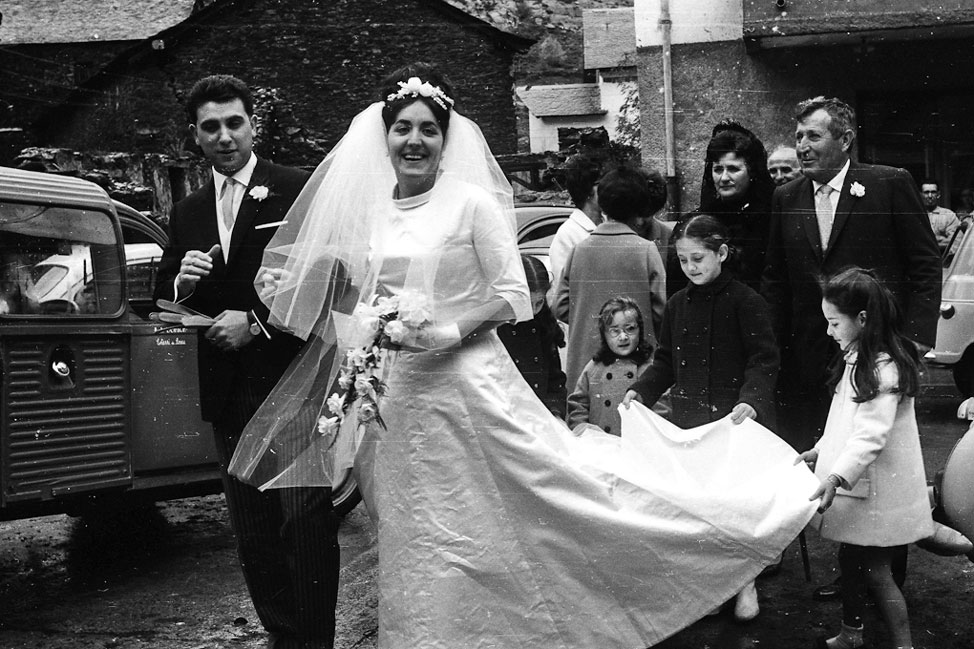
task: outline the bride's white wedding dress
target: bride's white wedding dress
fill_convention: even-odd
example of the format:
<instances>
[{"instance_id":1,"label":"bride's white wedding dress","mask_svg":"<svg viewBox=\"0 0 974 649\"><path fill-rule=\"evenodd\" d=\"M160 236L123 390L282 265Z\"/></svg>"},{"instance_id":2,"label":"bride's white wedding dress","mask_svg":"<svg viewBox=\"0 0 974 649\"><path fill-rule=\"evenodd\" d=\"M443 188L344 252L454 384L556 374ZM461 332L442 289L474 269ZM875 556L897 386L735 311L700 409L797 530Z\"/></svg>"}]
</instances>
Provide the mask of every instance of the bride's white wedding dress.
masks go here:
<instances>
[{"instance_id":1,"label":"bride's white wedding dress","mask_svg":"<svg viewBox=\"0 0 974 649\"><path fill-rule=\"evenodd\" d=\"M794 452L754 423L732 429L726 421L693 431L691 439L639 406L624 413L623 439L595 434L577 438L538 401L491 329L440 351L394 353L388 360L387 392L380 405L385 427L373 426L360 447L356 465L371 511L377 520L379 551L379 648L384 649L564 649L642 648L661 641L736 594L798 534L816 507L806 500L816 483L804 466L792 466ZM435 271L426 281L438 324L456 322L496 294L515 304L527 298L513 234L491 215L491 201L480 189L443 177L428 194L387 204L371 242L382 262L378 290L398 294L426 257Z\"/></svg>"}]
</instances>

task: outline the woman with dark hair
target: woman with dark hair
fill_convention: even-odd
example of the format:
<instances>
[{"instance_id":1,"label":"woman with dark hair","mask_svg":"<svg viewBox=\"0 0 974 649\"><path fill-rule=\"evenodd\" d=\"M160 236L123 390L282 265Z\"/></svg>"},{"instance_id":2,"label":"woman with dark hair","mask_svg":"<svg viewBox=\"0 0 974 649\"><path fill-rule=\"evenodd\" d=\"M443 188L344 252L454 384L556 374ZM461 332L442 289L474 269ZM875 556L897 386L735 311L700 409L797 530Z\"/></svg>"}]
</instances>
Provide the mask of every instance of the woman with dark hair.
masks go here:
<instances>
[{"instance_id":1,"label":"woman with dark hair","mask_svg":"<svg viewBox=\"0 0 974 649\"><path fill-rule=\"evenodd\" d=\"M262 295L274 326L310 339L303 352L245 430L230 468L236 476L267 489L298 484L328 484L353 462L378 535L378 646L382 649L443 649L455 647L647 647L678 631L741 589L812 517L805 498L779 498L762 506L742 507L737 492L715 494L720 506L688 489L662 498L652 482L654 471L622 469L631 456L623 451L620 438L598 433L574 437L525 383L496 333L499 323L530 320L534 311L516 241L512 191L476 125L455 111L453 89L430 65L415 64L394 72L376 102L356 116L344 137L315 172L267 249ZM309 427L301 414L311 407L315 415ZM673 526L674 515L697 524ZM328 277L345 281L337 291Z\"/></svg>"},{"instance_id":2,"label":"woman with dark hair","mask_svg":"<svg viewBox=\"0 0 974 649\"><path fill-rule=\"evenodd\" d=\"M711 139L707 147L698 212L715 216L729 231L729 257L727 267L737 279L755 290L759 289L768 239L771 201L775 186L767 168L767 153L763 144L750 130L733 121L721 121L713 130ZM668 296L687 283L677 263L670 259L668 266Z\"/></svg>"}]
</instances>

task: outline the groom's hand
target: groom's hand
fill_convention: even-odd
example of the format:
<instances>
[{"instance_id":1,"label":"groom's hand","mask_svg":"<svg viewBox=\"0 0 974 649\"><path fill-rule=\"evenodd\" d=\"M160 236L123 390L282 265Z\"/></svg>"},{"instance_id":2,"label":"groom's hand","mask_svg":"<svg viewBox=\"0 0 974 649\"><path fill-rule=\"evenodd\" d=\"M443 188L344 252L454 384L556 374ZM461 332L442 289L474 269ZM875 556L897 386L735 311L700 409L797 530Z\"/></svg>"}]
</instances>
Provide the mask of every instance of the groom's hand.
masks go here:
<instances>
[{"instance_id":1,"label":"groom's hand","mask_svg":"<svg viewBox=\"0 0 974 649\"><path fill-rule=\"evenodd\" d=\"M250 332L250 324L245 311L228 310L222 312L216 317L213 325L209 327L204 335L209 341L222 351L230 351L239 349L252 341L254 337Z\"/></svg>"},{"instance_id":2,"label":"groom's hand","mask_svg":"<svg viewBox=\"0 0 974 649\"><path fill-rule=\"evenodd\" d=\"M191 250L186 253L181 261L179 273L176 278L177 297L190 294L194 291L199 280L209 275L213 267L213 258L220 253L221 248L219 244L215 244L205 253L199 250Z\"/></svg>"}]
</instances>

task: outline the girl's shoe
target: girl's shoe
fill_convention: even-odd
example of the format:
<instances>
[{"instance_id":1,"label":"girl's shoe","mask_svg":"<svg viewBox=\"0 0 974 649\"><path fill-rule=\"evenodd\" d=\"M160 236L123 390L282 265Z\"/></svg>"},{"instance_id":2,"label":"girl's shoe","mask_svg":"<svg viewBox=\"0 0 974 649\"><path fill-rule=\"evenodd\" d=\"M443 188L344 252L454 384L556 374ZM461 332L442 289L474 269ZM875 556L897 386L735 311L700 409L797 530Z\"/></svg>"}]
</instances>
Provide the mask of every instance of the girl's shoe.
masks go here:
<instances>
[{"instance_id":1,"label":"girl's shoe","mask_svg":"<svg viewBox=\"0 0 974 649\"><path fill-rule=\"evenodd\" d=\"M745 622L755 619L760 611L755 583L752 581L741 590L736 597L734 612L735 618L741 622Z\"/></svg>"},{"instance_id":2,"label":"girl's shoe","mask_svg":"<svg viewBox=\"0 0 974 649\"><path fill-rule=\"evenodd\" d=\"M779 573L782 566L783 554L779 554L776 561L764 567L760 574L759 572L758 578L761 578L773 576Z\"/></svg>"},{"instance_id":3,"label":"girl's shoe","mask_svg":"<svg viewBox=\"0 0 974 649\"><path fill-rule=\"evenodd\" d=\"M826 639L822 637L817 637L815 645L816 649L860 649L864 647L863 632L863 627L851 627L842 622L841 632L837 636Z\"/></svg>"}]
</instances>

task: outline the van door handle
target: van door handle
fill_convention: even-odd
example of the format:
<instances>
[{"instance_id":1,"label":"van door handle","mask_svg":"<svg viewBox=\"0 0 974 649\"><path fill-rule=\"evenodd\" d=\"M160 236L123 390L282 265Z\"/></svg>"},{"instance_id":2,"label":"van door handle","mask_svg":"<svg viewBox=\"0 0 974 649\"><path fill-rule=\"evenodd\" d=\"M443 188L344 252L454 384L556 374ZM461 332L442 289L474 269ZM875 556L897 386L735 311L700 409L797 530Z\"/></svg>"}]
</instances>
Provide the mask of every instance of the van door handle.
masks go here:
<instances>
[{"instance_id":1,"label":"van door handle","mask_svg":"<svg viewBox=\"0 0 974 649\"><path fill-rule=\"evenodd\" d=\"M70 369L69 364L62 360L54 360L51 365L51 369L54 374L61 378L68 378L70 375Z\"/></svg>"}]
</instances>

